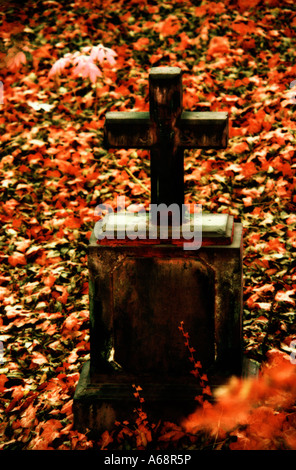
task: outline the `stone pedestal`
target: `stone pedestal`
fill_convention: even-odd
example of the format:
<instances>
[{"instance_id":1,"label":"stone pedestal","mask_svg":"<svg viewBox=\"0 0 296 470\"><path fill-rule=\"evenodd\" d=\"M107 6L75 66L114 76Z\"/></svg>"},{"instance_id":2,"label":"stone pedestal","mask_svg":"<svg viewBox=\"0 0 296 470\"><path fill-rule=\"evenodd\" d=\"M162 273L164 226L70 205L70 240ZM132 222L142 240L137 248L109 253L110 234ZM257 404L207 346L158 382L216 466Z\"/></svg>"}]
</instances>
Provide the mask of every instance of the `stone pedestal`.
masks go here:
<instances>
[{"instance_id":1,"label":"stone pedestal","mask_svg":"<svg viewBox=\"0 0 296 470\"><path fill-rule=\"evenodd\" d=\"M97 244L96 238L92 236L89 247L90 330L91 360L84 365L74 398L74 408L75 427L82 432L88 429L99 432L113 427L114 421L130 419L137 404L133 394L132 384L141 386L146 410L152 420L165 419L176 422L196 408L195 396L200 394L198 381L190 372L192 364L179 327L182 320L190 338L190 344L196 351L195 358L202 363L204 372L208 374L210 386L216 387L231 375L240 375L242 370L242 224L234 224L233 238L230 245L202 245L200 249L184 251L182 247L169 244L123 245Z\"/></svg>"}]
</instances>

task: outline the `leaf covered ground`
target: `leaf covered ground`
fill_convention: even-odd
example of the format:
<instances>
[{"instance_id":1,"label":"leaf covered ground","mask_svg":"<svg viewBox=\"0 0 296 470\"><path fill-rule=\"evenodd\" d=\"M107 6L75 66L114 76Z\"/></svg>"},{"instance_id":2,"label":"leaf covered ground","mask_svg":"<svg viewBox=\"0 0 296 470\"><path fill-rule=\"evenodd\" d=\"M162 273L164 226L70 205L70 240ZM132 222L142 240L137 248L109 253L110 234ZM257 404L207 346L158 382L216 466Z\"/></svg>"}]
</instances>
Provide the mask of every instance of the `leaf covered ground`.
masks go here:
<instances>
[{"instance_id":1,"label":"leaf covered ground","mask_svg":"<svg viewBox=\"0 0 296 470\"><path fill-rule=\"evenodd\" d=\"M1 347L0 384L2 409L0 429L2 449L44 449L165 448L169 446L196 448L296 449L295 367L288 358L295 356L296 220L296 183L295 132L296 92L292 82L296 79L295 51L296 15L294 0L243 0L207 1L185 0L49 1L0 2L0 30L3 41L0 46L1 110L0 269ZM172 424L152 425L139 410L134 423L122 424L113 434L106 432L97 442L73 429L72 400L82 366L89 356L87 244L95 220L94 208L102 202L113 204L117 195L125 196L128 204L149 203L149 155L147 151L124 150L108 153L102 144L104 116L107 110L148 110L148 74L151 67L160 65L178 66L183 70L184 106L186 110L228 111L230 116L230 138L228 148L222 151L187 151L185 162L185 203L202 203L205 211L230 213L244 224L244 346L247 356L268 365L259 382L233 382L220 392L217 405L204 405L203 418L197 413L181 429ZM226 414L240 404L243 415ZM223 406L225 422L216 428Z\"/></svg>"}]
</instances>

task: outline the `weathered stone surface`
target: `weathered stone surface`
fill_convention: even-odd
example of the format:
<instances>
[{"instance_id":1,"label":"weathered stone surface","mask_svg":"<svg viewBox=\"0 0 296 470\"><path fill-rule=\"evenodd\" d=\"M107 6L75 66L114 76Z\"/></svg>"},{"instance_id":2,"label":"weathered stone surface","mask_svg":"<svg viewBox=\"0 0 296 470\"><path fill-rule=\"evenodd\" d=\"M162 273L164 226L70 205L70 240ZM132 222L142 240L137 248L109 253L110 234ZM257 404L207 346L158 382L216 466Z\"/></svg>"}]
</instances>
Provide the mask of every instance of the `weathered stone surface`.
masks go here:
<instances>
[{"instance_id":1,"label":"weathered stone surface","mask_svg":"<svg viewBox=\"0 0 296 470\"><path fill-rule=\"evenodd\" d=\"M198 251L186 251L173 245L113 247L98 245L95 238L91 239L89 248L90 298L90 332L91 354L90 364L86 364L74 397L74 413L77 425L104 431L104 426L112 427L115 419L128 419L127 415L133 412L134 404L132 384L141 385L145 401L145 408L161 418L171 419L184 416L197 406L193 398L201 392L198 382L190 372L192 366L182 335L178 328L180 322L184 320L184 329L190 334L190 344L196 351L196 359L201 361L213 387L232 374L240 375L242 367L242 225L236 223L232 245L220 246L202 246Z\"/></svg>"},{"instance_id":2,"label":"weathered stone surface","mask_svg":"<svg viewBox=\"0 0 296 470\"><path fill-rule=\"evenodd\" d=\"M114 360L119 363L123 361L123 367L132 370L138 360L133 354L139 357L143 354L142 366L152 370L151 357L145 357L145 348L149 350L154 339L149 336L164 337L154 356L157 365L161 363L158 353L165 352L167 331L173 339L171 329L176 329L182 319L192 339L193 347L200 351L203 359L209 362L207 355L212 356L215 348L216 360L225 371L238 372L241 356L242 274L242 226L236 223L232 245L203 247L196 251L185 251L180 247L169 245L135 246L118 246L114 247L98 245L94 238L89 246L91 355L94 368L102 372L101 368L110 366L108 360L114 348ZM143 352L136 341L146 336ZM183 359L184 355L179 349L177 354ZM163 371L174 368L163 365ZM180 349L180 341L174 346ZM178 333L173 337L177 342ZM121 353L120 348L127 351ZM171 322L176 322L172 327Z\"/></svg>"},{"instance_id":3,"label":"weathered stone surface","mask_svg":"<svg viewBox=\"0 0 296 470\"><path fill-rule=\"evenodd\" d=\"M141 371L158 376L168 375L172 376L182 374L190 365L188 361L188 352L184 346L184 340L178 328L182 320L190 329L191 343L196 345L200 359L205 366L213 364L214 360L214 300L215 296L214 283L214 273L211 268L198 260L168 255L160 258L156 256L150 257L141 254L137 257L126 257L124 261L114 269L112 278L114 331L114 359L127 372L141 373Z\"/></svg>"},{"instance_id":4,"label":"weathered stone surface","mask_svg":"<svg viewBox=\"0 0 296 470\"><path fill-rule=\"evenodd\" d=\"M139 244L158 244L163 241L172 243L178 245L182 245L186 244L187 249L190 249L190 243L196 243L200 241L199 246L204 245L231 244L233 236L233 230L234 224L233 217L226 214L201 214L199 225L191 214L181 225L167 222L169 221L168 211L159 218L163 223L163 225L153 223L153 217L149 212L135 215L127 212L115 213L111 213L105 216L103 220L95 227L95 235L100 241L101 245L112 244L130 245ZM178 219L178 215L173 219ZM173 218L169 219L172 223Z\"/></svg>"}]
</instances>

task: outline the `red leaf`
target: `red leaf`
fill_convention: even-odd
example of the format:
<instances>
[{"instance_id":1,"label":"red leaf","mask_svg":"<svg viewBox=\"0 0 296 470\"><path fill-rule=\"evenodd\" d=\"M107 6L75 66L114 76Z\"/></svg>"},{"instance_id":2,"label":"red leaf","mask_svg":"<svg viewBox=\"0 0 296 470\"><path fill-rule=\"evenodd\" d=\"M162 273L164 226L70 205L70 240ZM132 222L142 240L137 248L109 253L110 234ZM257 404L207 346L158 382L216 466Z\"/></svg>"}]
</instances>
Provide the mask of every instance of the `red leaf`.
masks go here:
<instances>
[{"instance_id":1,"label":"red leaf","mask_svg":"<svg viewBox=\"0 0 296 470\"><path fill-rule=\"evenodd\" d=\"M55 419L50 419L50 420L43 424L43 430L41 436L44 442L45 440L46 444L48 444L52 442L55 438L59 437L60 434L59 431L63 426L63 424L59 421Z\"/></svg>"},{"instance_id":2,"label":"red leaf","mask_svg":"<svg viewBox=\"0 0 296 470\"><path fill-rule=\"evenodd\" d=\"M155 29L160 32L163 36L172 36L178 33L180 29L180 24L178 18L174 15L169 15L165 20L158 23Z\"/></svg>"},{"instance_id":3,"label":"red leaf","mask_svg":"<svg viewBox=\"0 0 296 470\"><path fill-rule=\"evenodd\" d=\"M108 430L105 430L101 436L101 440L100 444L101 446L101 450L104 450L109 444L113 442L113 439Z\"/></svg>"},{"instance_id":4,"label":"red leaf","mask_svg":"<svg viewBox=\"0 0 296 470\"><path fill-rule=\"evenodd\" d=\"M148 45L149 43L149 39L146 37L142 37L136 41L133 45L134 50L141 51L145 49Z\"/></svg>"},{"instance_id":5,"label":"red leaf","mask_svg":"<svg viewBox=\"0 0 296 470\"><path fill-rule=\"evenodd\" d=\"M3 374L1 374L0 377L0 392L3 392L5 388L4 386L6 382L9 379Z\"/></svg>"},{"instance_id":6,"label":"red leaf","mask_svg":"<svg viewBox=\"0 0 296 470\"><path fill-rule=\"evenodd\" d=\"M68 295L69 295L66 287L64 287L62 288L63 292L60 296L57 297L57 300L61 302L62 304L66 304L67 303Z\"/></svg>"},{"instance_id":7,"label":"red leaf","mask_svg":"<svg viewBox=\"0 0 296 470\"><path fill-rule=\"evenodd\" d=\"M242 173L244 177L248 178L248 177L252 176L257 173L257 170L255 164L252 162L248 162L241 165L242 169Z\"/></svg>"},{"instance_id":8,"label":"red leaf","mask_svg":"<svg viewBox=\"0 0 296 470\"><path fill-rule=\"evenodd\" d=\"M264 249L264 252L275 251L281 253L282 253L286 252L285 245L278 240L280 239L271 239L266 245Z\"/></svg>"},{"instance_id":9,"label":"red leaf","mask_svg":"<svg viewBox=\"0 0 296 470\"><path fill-rule=\"evenodd\" d=\"M43 280L44 284L49 287L52 287L54 284L56 280L56 277L54 275L50 274L48 275L50 276L45 277Z\"/></svg>"},{"instance_id":10,"label":"red leaf","mask_svg":"<svg viewBox=\"0 0 296 470\"><path fill-rule=\"evenodd\" d=\"M29 428L32 426L35 419L36 413L36 409L33 403L31 403L24 412L21 419L20 420L20 424L22 428Z\"/></svg>"},{"instance_id":11,"label":"red leaf","mask_svg":"<svg viewBox=\"0 0 296 470\"><path fill-rule=\"evenodd\" d=\"M18 265L26 265L26 258L23 254L18 252L14 252L13 254L8 257L8 261L10 265L14 266L14 267Z\"/></svg>"},{"instance_id":12,"label":"red leaf","mask_svg":"<svg viewBox=\"0 0 296 470\"><path fill-rule=\"evenodd\" d=\"M221 36L216 36L211 39L208 50L208 54L209 56L220 53L220 54L224 54L229 52L230 50L228 39L227 37Z\"/></svg>"},{"instance_id":13,"label":"red leaf","mask_svg":"<svg viewBox=\"0 0 296 470\"><path fill-rule=\"evenodd\" d=\"M30 368L31 367L33 363L33 365L40 365L44 364L48 362L45 356L42 354L36 351L32 353L32 359Z\"/></svg>"},{"instance_id":14,"label":"red leaf","mask_svg":"<svg viewBox=\"0 0 296 470\"><path fill-rule=\"evenodd\" d=\"M235 153L240 154L249 149L249 147L247 143L245 142L240 142L242 143L235 144L231 149L232 152Z\"/></svg>"},{"instance_id":15,"label":"red leaf","mask_svg":"<svg viewBox=\"0 0 296 470\"><path fill-rule=\"evenodd\" d=\"M210 397L212 394L211 390L208 384L207 386L203 388L202 393L205 394L209 395Z\"/></svg>"},{"instance_id":16,"label":"red leaf","mask_svg":"<svg viewBox=\"0 0 296 470\"><path fill-rule=\"evenodd\" d=\"M21 65L26 63L26 58L25 54L21 51L19 51L19 52L12 56L8 57L7 63L7 67L10 71L14 72L18 71L21 66Z\"/></svg>"}]
</instances>

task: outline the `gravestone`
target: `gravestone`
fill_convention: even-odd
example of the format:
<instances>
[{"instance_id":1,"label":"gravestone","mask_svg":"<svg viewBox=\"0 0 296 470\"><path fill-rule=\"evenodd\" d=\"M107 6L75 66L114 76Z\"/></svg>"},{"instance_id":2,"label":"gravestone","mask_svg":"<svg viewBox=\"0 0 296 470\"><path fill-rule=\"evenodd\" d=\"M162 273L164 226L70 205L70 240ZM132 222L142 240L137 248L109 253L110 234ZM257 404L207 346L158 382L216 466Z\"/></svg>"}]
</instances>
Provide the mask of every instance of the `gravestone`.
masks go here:
<instances>
[{"instance_id":1,"label":"gravestone","mask_svg":"<svg viewBox=\"0 0 296 470\"><path fill-rule=\"evenodd\" d=\"M240 375L242 370L242 225L226 214L189 214L184 203L184 148L226 148L228 139L228 115L224 112L187 112L182 110L182 82L181 69L174 67L158 67L151 70L149 77L150 112L107 112L105 126L105 145L109 148L149 148L151 157L151 213L131 214L124 212L105 215L95 228L89 243L90 361L84 365L75 394L73 407L75 427L81 431L88 429L100 432L113 426L115 421L130 419L137 404L133 395L132 384L141 386L148 416L156 420L163 419L177 421L196 408L194 397L200 394L200 384L190 372L192 367L179 327L182 321L190 337L190 344L196 351L196 359L201 362L212 386L218 385L231 375ZM200 227L196 231L196 219ZM195 231L189 231L193 224ZM196 235L190 239L189 233Z\"/></svg>"}]
</instances>

